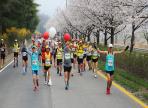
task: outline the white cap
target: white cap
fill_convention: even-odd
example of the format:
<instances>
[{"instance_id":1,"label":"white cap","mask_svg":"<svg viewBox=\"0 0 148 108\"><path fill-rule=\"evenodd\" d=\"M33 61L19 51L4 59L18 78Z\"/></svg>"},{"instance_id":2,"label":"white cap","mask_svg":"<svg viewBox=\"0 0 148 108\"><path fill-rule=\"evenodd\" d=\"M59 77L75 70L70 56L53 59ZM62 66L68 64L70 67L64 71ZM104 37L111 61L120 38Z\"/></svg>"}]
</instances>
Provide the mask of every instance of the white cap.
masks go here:
<instances>
[{"instance_id":1,"label":"white cap","mask_svg":"<svg viewBox=\"0 0 148 108\"><path fill-rule=\"evenodd\" d=\"M14 40L17 41L17 39Z\"/></svg>"},{"instance_id":2,"label":"white cap","mask_svg":"<svg viewBox=\"0 0 148 108\"><path fill-rule=\"evenodd\" d=\"M111 44L108 45L109 48L113 48L113 45Z\"/></svg>"}]
</instances>

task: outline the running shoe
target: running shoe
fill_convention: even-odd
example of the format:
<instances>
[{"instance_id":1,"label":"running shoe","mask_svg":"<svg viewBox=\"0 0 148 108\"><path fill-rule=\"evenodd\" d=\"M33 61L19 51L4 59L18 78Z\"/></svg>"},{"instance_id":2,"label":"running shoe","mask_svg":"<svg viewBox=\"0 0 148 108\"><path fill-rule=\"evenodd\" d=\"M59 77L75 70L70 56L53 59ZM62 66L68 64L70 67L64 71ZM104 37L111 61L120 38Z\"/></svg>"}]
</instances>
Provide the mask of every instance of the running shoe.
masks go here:
<instances>
[{"instance_id":1,"label":"running shoe","mask_svg":"<svg viewBox=\"0 0 148 108\"><path fill-rule=\"evenodd\" d=\"M97 75L95 73L94 77L97 78Z\"/></svg>"},{"instance_id":2,"label":"running shoe","mask_svg":"<svg viewBox=\"0 0 148 108\"><path fill-rule=\"evenodd\" d=\"M46 85L49 83L46 81L43 83Z\"/></svg>"},{"instance_id":3,"label":"running shoe","mask_svg":"<svg viewBox=\"0 0 148 108\"><path fill-rule=\"evenodd\" d=\"M106 90L106 95L110 95L110 89L108 87Z\"/></svg>"},{"instance_id":4,"label":"running shoe","mask_svg":"<svg viewBox=\"0 0 148 108\"><path fill-rule=\"evenodd\" d=\"M66 85L65 90L68 90L68 85Z\"/></svg>"},{"instance_id":5,"label":"running shoe","mask_svg":"<svg viewBox=\"0 0 148 108\"><path fill-rule=\"evenodd\" d=\"M48 83L49 86L53 85L52 84L51 78Z\"/></svg>"}]
</instances>

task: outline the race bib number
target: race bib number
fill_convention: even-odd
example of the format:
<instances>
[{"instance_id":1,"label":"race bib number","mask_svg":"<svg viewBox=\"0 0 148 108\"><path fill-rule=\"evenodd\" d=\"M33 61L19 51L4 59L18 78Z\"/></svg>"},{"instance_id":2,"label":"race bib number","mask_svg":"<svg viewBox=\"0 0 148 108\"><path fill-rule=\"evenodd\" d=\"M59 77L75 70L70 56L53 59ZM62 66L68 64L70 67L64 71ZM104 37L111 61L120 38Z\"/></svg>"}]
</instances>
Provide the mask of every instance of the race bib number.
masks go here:
<instances>
[{"instance_id":1,"label":"race bib number","mask_svg":"<svg viewBox=\"0 0 148 108\"><path fill-rule=\"evenodd\" d=\"M108 66L113 66L113 60L111 59L109 60L108 61Z\"/></svg>"},{"instance_id":2,"label":"race bib number","mask_svg":"<svg viewBox=\"0 0 148 108\"><path fill-rule=\"evenodd\" d=\"M78 57L81 59L83 59L83 54L82 54Z\"/></svg>"},{"instance_id":3,"label":"race bib number","mask_svg":"<svg viewBox=\"0 0 148 108\"><path fill-rule=\"evenodd\" d=\"M71 57L70 53L66 53L65 55L65 59L71 59Z\"/></svg>"},{"instance_id":4,"label":"race bib number","mask_svg":"<svg viewBox=\"0 0 148 108\"><path fill-rule=\"evenodd\" d=\"M25 52L24 51L22 55L25 56L28 54Z\"/></svg>"},{"instance_id":5,"label":"race bib number","mask_svg":"<svg viewBox=\"0 0 148 108\"><path fill-rule=\"evenodd\" d=\"M47 65L51 65L51 64L50 60L46 60L45 63Z\"/></svg>"},{"instance_id":6,"label":"race bib number","mask_svg":"<svg viewBox=\"0 0 148 108\"><path fill-rule=\"evenodd\" d=\"M33 60L32 63L33 65L37 65L37 60Z\"/></svg>"},{"instance_id":7,"label":"race bib number","mask_svg":"<svg viewBox=\"0 0 148 108\"><path fill-rule=\"evenodd\" d=\"M89 53L86 55L91 56L91 53Z\"/></svg>"},{"instance_id":8,"label":"race bib number","mask_svg":"<svg viewBox=\"0 0 148 108\"><path fill-rule=\"evenodd\" d=\"M94 53L93 56L98 56L98 54L96 53Z\"/></svg>"},{"instance_id":9,"label":"race bib number","mask_svg":"<svg viewBox=\"0 0 148 108\"><path fill-rule=\"evenodd\" d=\"M75 51L75 48L72 48L72 51Z\"/></svg>"},{"instance_id":10,"label":"race bib number","mask_svg":"<svg viewBox=\"0 0 148 108\"><path fill-rule=\"evenodd\" d=\"M13 48L14 52L18 52L17 51L16 47L14 50Z\"/></svg>"},{"instance_id":11,"label":"race bib number","mask_svg":"<svg viewBox=\"0 0 148 108\"><path fill-rule=\"evenodd\" d=\"M73 58L73 53L71 53L71 58Z\"/></svg>"},{"instance_id":12,"label":"race bib number","mask_svg":"<svg viewBox=\"0 0 148 108\"><path fill-rule=\"evenodd\" d=\"M62 54L58 53L60 54L57 54L58 59L59 58L62 58Z\"/></svg>"}]
</instances>

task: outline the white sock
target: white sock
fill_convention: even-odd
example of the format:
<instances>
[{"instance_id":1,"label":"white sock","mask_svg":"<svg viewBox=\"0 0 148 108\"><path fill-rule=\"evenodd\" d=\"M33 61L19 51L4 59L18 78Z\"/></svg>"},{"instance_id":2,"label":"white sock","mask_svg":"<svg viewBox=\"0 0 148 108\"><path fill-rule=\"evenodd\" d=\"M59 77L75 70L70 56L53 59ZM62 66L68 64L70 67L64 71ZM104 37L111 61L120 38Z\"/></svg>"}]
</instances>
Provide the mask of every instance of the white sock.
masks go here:
<instances>
[{"instance_id":1,"label":"white sock","mask_svg":"<svg viewBox=\"0 0 148 108\"><path fill-rule=\"evenodd\" d=\"M25 67L23 67L23 71L25 74Z\"/></svg>"}]
</instances>

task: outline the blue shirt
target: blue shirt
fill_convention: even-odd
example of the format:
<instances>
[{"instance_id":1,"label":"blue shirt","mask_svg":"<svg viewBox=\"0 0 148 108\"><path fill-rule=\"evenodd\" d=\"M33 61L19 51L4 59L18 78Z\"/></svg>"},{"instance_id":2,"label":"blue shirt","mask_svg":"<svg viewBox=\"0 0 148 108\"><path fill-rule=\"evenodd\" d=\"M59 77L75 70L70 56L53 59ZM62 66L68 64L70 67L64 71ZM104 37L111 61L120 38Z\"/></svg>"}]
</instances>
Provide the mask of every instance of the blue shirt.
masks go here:
<instances>
[{"instance_id":1,"label":"blue shirt","mask_svg":"<svg viewBox=\"0 0 148 108\"><path fill-rule=\"evenodd\" d=\"M27 51L31 57L31 65L33 72L35 70L39 70L40 67L39 62L39 54L36 50L36 52L31 52Z\"/></svg>"},{"instance_id":2,"label":"blue shirt","mask_svg":"<svg viewBox=\"0 0 148 108\"><path fill-rule=\"evenodd\" d=\"M114 67L115 69L114 64L114 55L113 54L109 54L106 56L106 60L105 69L107 71L114 71Z\"/></svg>"}]
</instances>

